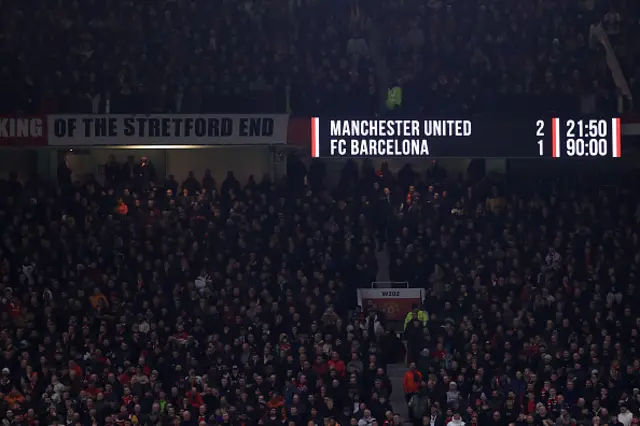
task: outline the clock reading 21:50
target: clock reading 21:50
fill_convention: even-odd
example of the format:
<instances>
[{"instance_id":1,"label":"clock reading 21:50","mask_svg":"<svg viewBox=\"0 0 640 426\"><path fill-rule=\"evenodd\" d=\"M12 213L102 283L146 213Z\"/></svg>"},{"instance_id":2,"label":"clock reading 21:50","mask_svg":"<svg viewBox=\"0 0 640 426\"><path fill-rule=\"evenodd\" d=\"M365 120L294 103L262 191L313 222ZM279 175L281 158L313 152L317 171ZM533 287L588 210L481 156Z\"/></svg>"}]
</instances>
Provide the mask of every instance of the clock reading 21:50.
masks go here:
<instances>
[{"instance_id":1,"label":"clock reading 21:50","mask_svg":"<svg viewBox=\"0 0 640 426\"><path fill-rule=\"evenodd\" d=\"M608 123L606 120L591 119L587 120L572 120L570 119L566 121L566 154L570 157L576 156L581 157L600 157L607 156L609 147L608 136L609 132Z\"/></svg>"},{"instance_id":2,"label":"clock reading 21:50","mask_svg":"<svg viewBox=\"0 0 640 426\"><path fill-rule=\"evenodd\" d=\"M591 119L589 120L567 120L566 123L567 128L566 137L569 138L580 138L584 137L597 138L607 138L608 134L608 121L601 119Z\"/></svg>"}]
</instances>

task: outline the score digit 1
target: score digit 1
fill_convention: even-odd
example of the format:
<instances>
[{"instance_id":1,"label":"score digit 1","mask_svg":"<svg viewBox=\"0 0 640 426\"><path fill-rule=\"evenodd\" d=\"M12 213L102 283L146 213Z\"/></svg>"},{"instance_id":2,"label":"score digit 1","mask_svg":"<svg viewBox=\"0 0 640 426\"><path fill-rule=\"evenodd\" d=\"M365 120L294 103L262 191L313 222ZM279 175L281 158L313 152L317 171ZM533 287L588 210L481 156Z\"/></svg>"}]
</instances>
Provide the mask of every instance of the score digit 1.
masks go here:
<instances>
[{"instance_id":1,"label":"score digit 1","mask_svg":"<svg viewBox=\"0 0 640 426\"><path fill-rule=\"evenodd\" d=\"M539 138L537 144L538 142L539 154L540 156L544 156L544 130L545 124L544 120L537 120L536 125L537 130L535 135Z\"/></svg>"}]
</instances>

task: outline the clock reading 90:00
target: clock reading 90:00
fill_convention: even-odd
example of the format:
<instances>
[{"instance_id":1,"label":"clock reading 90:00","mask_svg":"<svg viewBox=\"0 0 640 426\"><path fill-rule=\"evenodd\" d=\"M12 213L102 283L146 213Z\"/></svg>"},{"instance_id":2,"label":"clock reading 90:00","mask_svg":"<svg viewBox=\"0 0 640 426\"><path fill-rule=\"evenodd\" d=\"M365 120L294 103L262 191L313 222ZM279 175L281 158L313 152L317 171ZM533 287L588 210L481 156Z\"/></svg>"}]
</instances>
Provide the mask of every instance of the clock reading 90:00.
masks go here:
<instances>
[{"instance_id":1,"label":"clock reading 90:00","mask_svg":"<svg viewBox=\"0 0 640 426\"><path fill-rule=\"evenodd\" d=\"M606 156L608 153L608 122L605 120L592 119L584 120L567 120L566 141L566 154L569 156L586 156L593 157Z\"/></svg>"},{"instance_id":2,"label":"clock reading 90:00","mask_svg":"<svg viewBox=\"0 0 640 426\"><path fill-rule=\"evenodd\" d=\"M566 141L566 152L568 156L590 156L594 157L605 156L608 154L608 143L607 139L597 139L595 138L586 140L582 138L568 138Z\"/></svg>"}]
</instances>

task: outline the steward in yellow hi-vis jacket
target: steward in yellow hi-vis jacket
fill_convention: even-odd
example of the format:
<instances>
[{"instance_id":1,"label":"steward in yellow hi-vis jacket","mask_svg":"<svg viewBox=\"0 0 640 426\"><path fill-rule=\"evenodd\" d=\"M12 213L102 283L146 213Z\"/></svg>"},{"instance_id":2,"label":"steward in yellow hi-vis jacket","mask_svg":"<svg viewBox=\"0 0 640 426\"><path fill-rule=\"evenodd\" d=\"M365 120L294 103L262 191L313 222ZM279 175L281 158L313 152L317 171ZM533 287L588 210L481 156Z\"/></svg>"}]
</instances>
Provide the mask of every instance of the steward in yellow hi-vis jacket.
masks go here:
<instances>
[{"instance_id":1,"label":"steward in yellow hi-vis jacket","mask_svg":"<svg viewBox=\"0 0 640 426\"><path fill-rule=\"evenodd\" d=\"M400 86L395 86L388 89L386 104L388 110L393 110L402 106L402 90Z\"/></svg>"},{"instance_id":2,"label":"steward in yellow hi-vis jacket","mask_svg":"<svg viewBox=\"0 0 640 426\"><path fill-rule=\"evenodd\" d=\"M426 325L429 319L428 314L423 310L419 309L418 305L414 304L411 311L406 315L404 323L404 330L407 326L412 320L417 319L424 326Z\"/></svg>"}]
</instances>

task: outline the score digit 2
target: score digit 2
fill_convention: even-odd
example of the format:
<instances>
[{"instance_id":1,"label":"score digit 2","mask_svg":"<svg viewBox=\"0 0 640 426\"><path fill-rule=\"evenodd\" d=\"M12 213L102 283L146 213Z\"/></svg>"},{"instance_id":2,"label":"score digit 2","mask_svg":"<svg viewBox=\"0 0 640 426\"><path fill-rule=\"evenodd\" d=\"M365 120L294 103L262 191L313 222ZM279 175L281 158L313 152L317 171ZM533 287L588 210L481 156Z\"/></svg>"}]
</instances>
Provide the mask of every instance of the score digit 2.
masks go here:
<instances>
[{"instance_id":1,"label":"score digit 2","mask_svg":"<svg viewBox=\"0 0 640 426\"><path fill-rule=\"evenodd\" d=\"M538 142L539 154L540 156L544 156L544 138L545 134L544 130L545 124L544 120L537 120L536 125L537 130L536 131L536 135L538 139L537 144Z\"/></svg>"}]
</instances>

